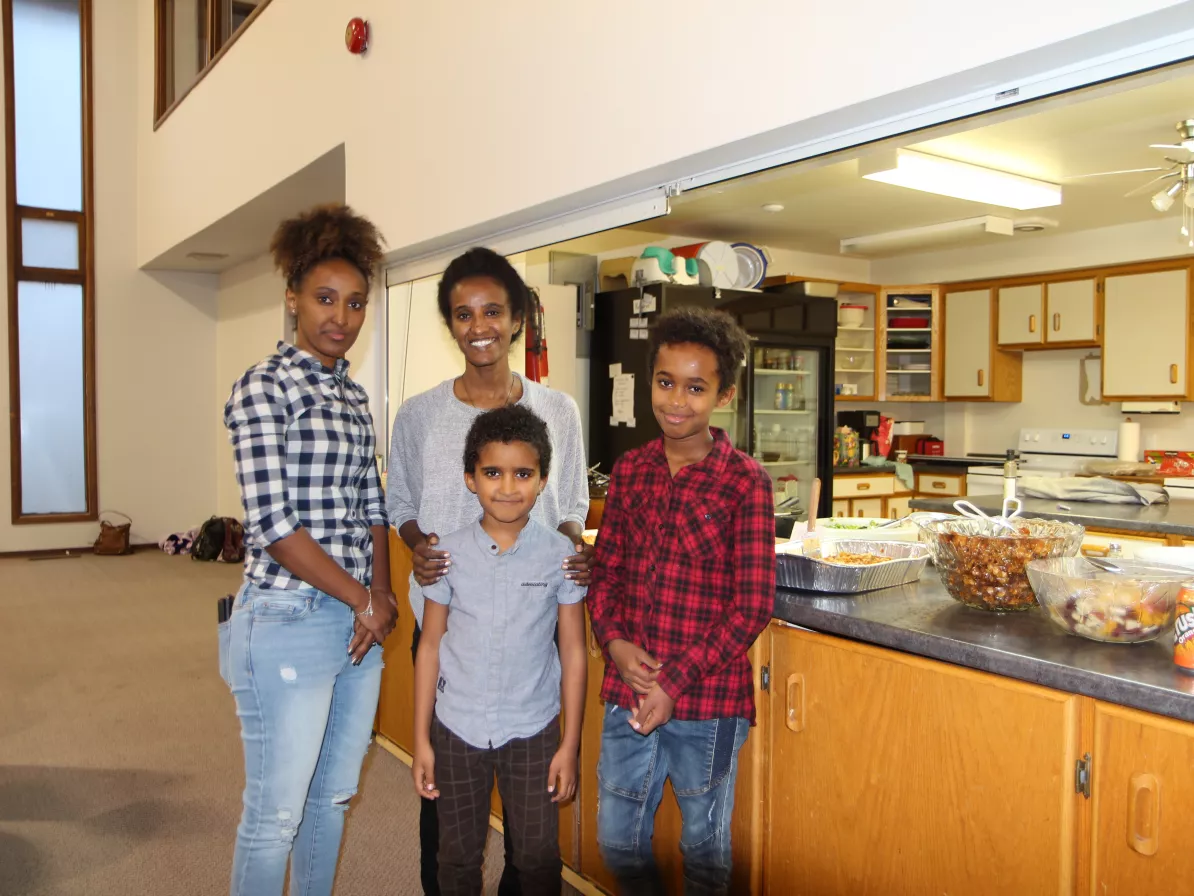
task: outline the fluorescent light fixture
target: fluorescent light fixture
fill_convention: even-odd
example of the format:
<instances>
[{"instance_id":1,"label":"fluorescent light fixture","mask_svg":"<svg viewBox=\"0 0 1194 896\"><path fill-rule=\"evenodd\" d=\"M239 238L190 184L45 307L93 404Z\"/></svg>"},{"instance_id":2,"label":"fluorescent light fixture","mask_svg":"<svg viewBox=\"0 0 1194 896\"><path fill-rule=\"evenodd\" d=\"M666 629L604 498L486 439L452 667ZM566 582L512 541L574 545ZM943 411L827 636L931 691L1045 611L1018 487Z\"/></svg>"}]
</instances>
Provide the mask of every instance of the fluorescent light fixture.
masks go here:
<instances>
[{"instance_id":1,"label":"fluorescent light fixture","mask_svg":"<svg viewBox=\"0 0 1194 896\"><path fill-rule=\"evenodd\" d=\"M929 246L959 242L987 235L1012 236L1014 232L1013 219L995 216L980 216L972 218L913 228L843 239L840 243L840 253L847 255L873 255Z\"/></svg>"},{"instance_id":2,"label":"fluorescent light fixture","mask_svg":"<svg viewBox=\"0 0 1194 896\"><path fill-rule=\"evenodd\" d=\"M859 172L864 178L918 190L991 205L1022 210L1060 205L1062 200L1061 186L996 170L904 149L896 149L877 153L859 160Z\"/></svg>"}]
</instances>

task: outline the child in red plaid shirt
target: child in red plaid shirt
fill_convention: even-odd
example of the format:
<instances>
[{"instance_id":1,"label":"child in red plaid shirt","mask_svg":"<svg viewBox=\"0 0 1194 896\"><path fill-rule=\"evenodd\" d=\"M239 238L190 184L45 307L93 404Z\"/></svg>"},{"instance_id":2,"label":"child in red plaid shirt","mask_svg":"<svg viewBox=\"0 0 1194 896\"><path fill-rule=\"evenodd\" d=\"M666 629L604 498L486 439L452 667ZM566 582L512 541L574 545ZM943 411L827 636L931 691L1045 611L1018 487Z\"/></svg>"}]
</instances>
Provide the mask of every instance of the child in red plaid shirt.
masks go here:
<instances>
[{"instance_id":1,"label":"child in red plaid shirt","mask_svg":"<svg viewBox=\"0 0 1194 896\"><path fill-rule=\"evenodd\" d=\"M750 346L745 332L724 312L685 307L660 317L651 336L652 408L662 436L620 457L614 467L597 545L597 561L587 599L593 627L607 657L601 697L606 701L599 765L598 839L605 863L627 894L662 892L651 848L654 815L670 776L683 816L685 893L728 894L731 868L730 824L739 751L754 721L753 677L747 651L771 618L775 595L773 485L762 465L733 447L724 431L710 427L711 413L734 399L736 374Z\"/></svg>"}]
</instances>

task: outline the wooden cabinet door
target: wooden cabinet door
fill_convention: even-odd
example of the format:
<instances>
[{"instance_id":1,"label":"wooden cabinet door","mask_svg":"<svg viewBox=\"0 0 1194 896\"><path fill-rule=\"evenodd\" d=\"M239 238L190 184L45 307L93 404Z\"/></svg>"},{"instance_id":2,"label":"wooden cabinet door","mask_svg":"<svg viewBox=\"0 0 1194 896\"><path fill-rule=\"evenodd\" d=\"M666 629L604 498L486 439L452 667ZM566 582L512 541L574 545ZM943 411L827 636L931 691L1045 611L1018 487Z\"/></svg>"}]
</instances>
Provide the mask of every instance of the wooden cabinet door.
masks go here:
<instances>
[{"instance_id":1,"label":"wooden cabinet door","mask_svg":"<svg viewBox=\"0 0 1194 896\"><path fill-rule=\"evenodd\" d=\"M945 330L944 397L949 398L983 398L989 395L991 376L991 294L988 289L947 294L945 298Z\"/></svg>"},{"instance_id":2,"label":"wooden cabinet door","mask_svg":"<svg viewBox=\"0 0 1194 896\"><path fill-rule=\"evenodd\" d=\"M1187 390L1187 337L1190 325L1187 315L1187 270L1179 270L1105 278L1104 303L1104 342L1102 372L1102 389L1104 397L1183 397Z\"/></svg>"},{"instance_id":3,"label":"wooden cabinet door","mask_svg":"<svg viewBox=\"0 0 1194 896\"><path fill-rule=\"evenodd\" d=\"M1003 345L1015 345L1034 344L1042 342L1044 329L1042 317L1043 303L1043 288L1040 284L998 289L998 344Z\"/></svg>"},{"instance_id":4,"label":"wooden cabinet door","mask_svg":"<svg viewBox=\"0 0 1194 896\"><path fill-rule=\"evenodd\" d=\"M875 519L883 517L883 503L884 499L880 497L874 498L856 498L851 500L851 516L855 517Z\"/></svg>"},{"instance_id":5,"label":"wooden cabinet door","mask_svg":"<svg viewBox=\"0 0 1194 896\"><path fill-rule=\"evenodd\" d=\"M850 515L850 501L847 499L835 499L832 503L832 513L835 518L842 517L846 517Z\"/></svg>"},{"instance_id":6,"label":"wooden cabinet door","mask_svg":"<svg viewBox=\"0 0 1194 896\"><path fill-rule=\"evenodd\" d=\"M1045 288L1045 305L1044 334L1046 343L1078 343L1098 344L1096 280L1091 279L1047 284Z\"/></svg>"},{"instance_id":7,"label":"wooden cabinet door","mask_svg":"<svg viewBox=\"0 0 1194 896\"><path fill-rule=\"evenodd\" d=\"M394 529L389 530L389 549L391 573L391 589L397 597L398 619L395 627L383 644L384 667L382 673L376 726L376 730L407 753L413 752L413 661L411 650L415 621L408 597L409 588L408 579L412 569L412 553Z\"/></svg>"},{"instance_id":8,"label":"wooden cabinet door","mask_svg":"<svg viewBox=\"0 0 1194 896\"><path fill-rule=\"evenodd\" d=\"M897 495L886 499L886 512L884 515L889 519L899 519L905 517L911 512L910 503L912 499L912 495Z\"/></svg>"},{"instance_id":9,"label":"wooden cabinet door","mask_svg":"<svg viewBox=\"0 0 1194 896\"><path fill-rule=\"evenodd\" d=\"M1189 821L1194 798L1194 725L1107 704L1095 702L1095 734L1091 780L1093 817L1090 848L1092 894L1154 894L1188 892L1190 871Z\"/></svg>"},{"instance_id":10,"label":"wooden cabinet door","mask_svg":"<svg viewBox=\"0 0 1194 896\"><path fill-rule=\"evenodd\" d=\"M1077 798L1073 781L1078 739L1078 697L1019 682L773 623L769 724L770 768L768 819L764 827L764 892L773 896L812 894L823 896L888 896L892 894L1073 894Z\"/></svg>"}]
</instances>

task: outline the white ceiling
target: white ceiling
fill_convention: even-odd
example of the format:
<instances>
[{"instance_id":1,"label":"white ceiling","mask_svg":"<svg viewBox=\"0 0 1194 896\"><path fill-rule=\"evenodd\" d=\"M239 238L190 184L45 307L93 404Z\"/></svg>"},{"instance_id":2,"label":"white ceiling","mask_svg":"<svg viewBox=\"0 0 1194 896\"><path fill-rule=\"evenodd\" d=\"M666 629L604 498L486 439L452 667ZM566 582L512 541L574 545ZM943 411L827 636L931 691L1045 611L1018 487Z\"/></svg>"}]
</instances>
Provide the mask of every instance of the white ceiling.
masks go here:
<instances>
[{"instance_id":1,"label":"white ceiling","mask_svg":"<svg viewBox=\"0 0 1194 896\"><path fill-rule=\"evenodd\" d=\"M1081 230L1157 218L1147 194L1125 199L1124 194L1160 173L1140 173L1071 180L1077 174L1165 165L1165 154L1186 160L1185 152L1149 149L1149 144L1176 142L1175 122L1194 117L1194 67L1188 65L998 113L884 143L883 147L897 146L1062 184L1063 200L1061 206L1022 212L861 179L857 159L875 147L862 148L761 173L677 196L668 217L644 222L640 228L660 232L838 255L841 239L992 214L1018 219L1035 216L1056 220L1058 228L1044 233ZM984 242L1039 238L1040 235L982 236ZM770 202L784 205L782 213L767 213L760 207ZM1176 232L1182 204L1178 201L1167 214L1174 216Z\"/></svg>"}]
</instances>

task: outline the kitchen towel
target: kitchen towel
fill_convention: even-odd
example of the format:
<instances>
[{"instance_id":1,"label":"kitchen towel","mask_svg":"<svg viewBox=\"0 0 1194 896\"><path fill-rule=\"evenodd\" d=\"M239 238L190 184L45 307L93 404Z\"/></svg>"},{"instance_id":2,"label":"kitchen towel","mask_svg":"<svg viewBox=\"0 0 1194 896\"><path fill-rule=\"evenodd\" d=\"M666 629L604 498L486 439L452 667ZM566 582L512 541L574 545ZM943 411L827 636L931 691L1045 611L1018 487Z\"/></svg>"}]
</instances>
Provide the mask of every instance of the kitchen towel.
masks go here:
<instances>
[{"instance_id":1,"label":"kitchen towel","mask_svg":"<svg viewBox=\"0 0 1194 896\"><path fill-rule=\"evenodd\" d=\"M1063 478L1021 477L1017 483L1018 496L1072 501L1082 501L1115 504L1136 504L1147 505L1169 503L1169 494L1163 487L1145 483L1136 484L1096 477L1071 477Z\"/></svg>"}]
</instances>

